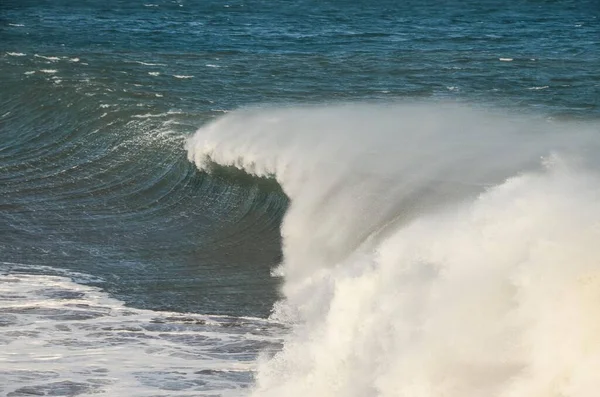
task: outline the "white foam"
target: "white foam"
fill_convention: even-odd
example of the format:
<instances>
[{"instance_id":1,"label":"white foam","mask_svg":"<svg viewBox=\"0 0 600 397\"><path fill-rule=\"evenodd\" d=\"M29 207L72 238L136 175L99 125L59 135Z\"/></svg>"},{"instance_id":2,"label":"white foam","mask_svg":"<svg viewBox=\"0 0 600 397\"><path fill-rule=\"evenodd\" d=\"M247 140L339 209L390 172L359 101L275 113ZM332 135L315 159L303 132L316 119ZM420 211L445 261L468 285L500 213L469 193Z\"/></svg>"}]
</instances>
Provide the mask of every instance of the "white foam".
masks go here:
<instances>
[{"instance_id":1,"label":"white foam","mask_svg":"<svg viewBox=\"0 0 600 397\"><path fill-rule=\"evenodd\" d=\"M23 27L26 25L22 24L16 24L10 23L7 25L14 27Z\"/></svg>"},{"instance_id":2,"label":"white foam","mask_svg":"<svg viewBox=\"0 0 600 397\"><path fill-rule=\"evenodd\" d=\"M208 67L215 68L220 68L221 66L213 64L207 64L204 66Z\"/></svg>"},{"instance_id":3,"label":"white foam","mask_svg":"<svg viewBox=\"0 0 600 397\"><path fill-rule=\"evenodd\" d=\"M28 71L23 73L26 75L31 75L37 73L34 71Z\"/></svg>"},{"instance_id":4,"label":"white foam","mask_svg":"<svg viewBox=\"0 0 600 397\"><path fill-rule=\"evenodd\" d=\"M271 331L278 332L275 324L262 319L236 318L138 310L125 307L123 303L109 297L97 288L73 283L70 277L16 273L25 270L22 265L4 263L0 268L0 387L1 395L81 395L94 395L133 396L170 395L175 392L179 396L197 396L204 393L232 396L239 395L240 387L247 386L255 366L251 360L260 344L278 341ZM246 351L228 350L228 346L238 346Z\"/></svg>"},{"instance_id":5,"label":"white foam","mask_svg":"<svg viewBox=\"0 0 600 397\"><path fill-rule=\"evenodd\" d=\"M190 79L194 77L195 76L189 75L173 75L173 77L180 79Z\"/></svg>"},{"instance_id":6,"label":"white foam","mask_svg":"<svg viewBox=\"0 0 600 397\"><path fill-rule=\"evenodd\" d=\"M536 86L528 88L530 90L542 90L547 89L550 87L548 86Z\"/></svg>"},{"instance_id":7,"label":"white foam","mask_svg":"<svg viewBox=\"0 0 600 397\"><path fill-rule=\"evenodd\" d=\"M40 72L48 74L54 74L58 72L58 70L54 69L41 69Z\"/></svg>"},{"instance_id":8,"label":"white foam","mask_svg":"<svg viewBox=\"0 0 600 397\"><path fill-rule=\"evenodd\" d=\"M160 72L148 72L149 75L154 76L159 76L160 74Z\"/></svg>"},{"instance_id":9,"label":"white foam","mask_svg":"<svg viewBox=\"0 0 600 397\"><path fill-rule=\"evenodd\" d=\"M515 59L511 58L499 58L499 61L507 62L511 62Z\"/></svg>"},{"instance_id":10,"label":"white foam","mask_svg":"<svg viewBox=\"0 0 600 397\"><path fill-rule=\"evenodd\" d=\"M133 61L135 62L142 65L147 66L166 66L165 64L155 63L150 63L139 61Z\"/></svg>"},{"instance_id":11,"label":"white foam","mask_svg":"<svg viewBox=\"0 0 600 397\"><path fill-rule=\"evenodd\" d=\"M537 119L489 114L446 105L356 105L332 107L240 111L231 113L200 129L187 143L189 158L201 168L209 171L215 162L262 176L274 175L291 201L282 228L284 260L278 272L284 276L284 299L274 307L274 317L294 325L281 353L261 359L252 396L441 397L468 397L595 396L600 387L597 369L600 362L600 245L600 182L597 125L541 122Z\"/></svg>"},{"instance_id":12,"label":"white foam","mask_svg":"<svg viewBox=\"0 0 600 397\"><path fill-rule=\"evenodd\" d=\"M26 56L26 54L25 53L13 52L7 52L7 55L11 56L20 57Z\"/></svg>"},{"instance_id":13,"label":"white foam","mask_svg":"<svg viewBox=\"0 0 600 397\"><path fill-rule=\"evenodd\" d=\"M43 59L48 60L54 62L59 61L60 59L59 57L51 56L44 56L37 54L35 54L34 57Z\"/></svg>"},{"instance_id":14,"label":"white foam","mask_svg":"<svg viewBox=\"0 0 600 397\"><path fill-rule=\"evenodd\" d=\"M131 117L136 118L142 119L151 118L157 118L164 117L172 115L176 115L183 114L183 112L181 111L171 110L169 111L164 113L160 113L154 114L150 113L138 115L134 115Z\"/></svg>"}]
</instances>

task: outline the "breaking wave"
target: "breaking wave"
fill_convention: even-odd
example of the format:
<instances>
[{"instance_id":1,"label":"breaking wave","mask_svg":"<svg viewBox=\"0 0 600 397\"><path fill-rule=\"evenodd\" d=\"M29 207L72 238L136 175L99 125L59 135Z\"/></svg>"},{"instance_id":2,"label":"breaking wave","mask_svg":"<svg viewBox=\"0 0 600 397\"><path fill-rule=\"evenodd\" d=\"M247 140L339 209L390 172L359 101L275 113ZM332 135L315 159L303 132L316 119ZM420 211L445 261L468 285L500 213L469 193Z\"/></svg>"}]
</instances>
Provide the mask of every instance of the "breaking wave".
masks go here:
<instances>
[{"instance_id":1,"label":"breaking wave","mask_svg":"<svg viewBox=\"0 0 600 397\"><path fill-rule=\"evenodd\" d=\"M188 157L202 170L215 172L215 165L238 168L251 175L275 178L291 201L281 228L284 259L275 272L283 277L283 299L274 306L272 317L293 325L280 352L260 359L253 396L298 396L523 397L594 396L600 387L597 369L600 364L600 176L594 154L598 148L597 126L581 123L561 123L530 116L518 116L445 104L350 105L244 110L230 113L201 129L187 141Z\"/></svg>"}]
</instances>

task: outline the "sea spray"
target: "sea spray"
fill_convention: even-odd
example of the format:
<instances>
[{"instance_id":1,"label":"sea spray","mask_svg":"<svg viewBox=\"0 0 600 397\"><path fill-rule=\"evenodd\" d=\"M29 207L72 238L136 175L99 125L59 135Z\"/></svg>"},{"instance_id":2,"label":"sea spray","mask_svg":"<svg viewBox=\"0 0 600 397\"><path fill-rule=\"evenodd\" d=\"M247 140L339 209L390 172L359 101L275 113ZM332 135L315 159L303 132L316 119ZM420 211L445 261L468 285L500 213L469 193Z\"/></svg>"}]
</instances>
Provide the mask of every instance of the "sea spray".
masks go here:
<instances>
[{"instance_id":1,"label":"sea spray","mask_svg":"<svg viewBox=\"0 0 600 397\"><path fill-rule=\"evenodd\" d=\"M592 396L600 387L600 379L593 370L600 362L600 316L596 315L600 300L600 239L600 180L591 154L597 146L592 126L552 123L540 119L493 114L452 105L353 105L236 111L202 128L188 142L189 158L206 171L216 164L237 167L253 175L274 176L292 201L282 227L284 261L278 270L284 277L284 299L275 306L273 316L294 325L280 352L261 361L253 393L257 396L492 396L513 397Z\"/></svg>"}]
</instances>

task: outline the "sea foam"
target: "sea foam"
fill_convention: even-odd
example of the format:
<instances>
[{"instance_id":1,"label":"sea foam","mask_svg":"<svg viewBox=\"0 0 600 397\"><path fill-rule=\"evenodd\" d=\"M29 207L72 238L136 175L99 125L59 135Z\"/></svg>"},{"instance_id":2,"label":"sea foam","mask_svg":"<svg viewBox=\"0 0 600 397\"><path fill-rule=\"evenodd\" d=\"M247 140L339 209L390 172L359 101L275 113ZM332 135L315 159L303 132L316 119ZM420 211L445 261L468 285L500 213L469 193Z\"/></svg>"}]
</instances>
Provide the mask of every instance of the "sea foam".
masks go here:
<instances>
[{"instance_id":1,"label":"sea foam","mask_svg":"<svg viewBox=\"0 0 600 397\"><path fill-rule=\"evenodd\" d=\"M204 393L232 396L239 396L239 386L248 384L255 365L248 357L256 356L257 346L278 342L272 334L277 331L277 325L267 320L244 317L211 316L143 310L129 308L97 288L85 284L102 281L84 274L62 271L63 275L26 274L32 272L61 273L55 269L14 263L0 262L0 363L0 394L12 396L31 395L97 395L131 396L170 395L176 390L178 396L197 396Z\"/></svg>"},{"instance_id":2,"label":"sea foam","mask_svg":"<svg viewBox=\"0 0 600 397\"><path fill-rule=\"evenodd\" d=\"M493 396L512 397L594 396L600 386L596 368L600 363L600 261L600 227L600 177L593 153L599 147L591 126L551 123L535 118L517 117L437 104L433 105L352 105L233 112L204 127L187 141L189 158L205 171L217 164L237 167L251 174L275 177L292 202L282 226L284 260L277 272L284 277L284 299L275 305L273 317L293 325L282 350L273 357L264 357L260 362L253 396L384 396L439 397Z\"/></svg>"}]
</instances>

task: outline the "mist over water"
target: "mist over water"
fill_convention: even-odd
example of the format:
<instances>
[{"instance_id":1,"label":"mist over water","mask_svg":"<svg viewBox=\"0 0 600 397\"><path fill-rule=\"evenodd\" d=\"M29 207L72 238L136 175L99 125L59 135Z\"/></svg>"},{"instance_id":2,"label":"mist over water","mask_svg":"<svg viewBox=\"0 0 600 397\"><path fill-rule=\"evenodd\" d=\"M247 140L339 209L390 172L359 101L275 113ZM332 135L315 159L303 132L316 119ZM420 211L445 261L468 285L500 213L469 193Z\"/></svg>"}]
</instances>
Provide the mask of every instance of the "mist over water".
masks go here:
<instances>
[{"instance_id":1,"label":"mist over water","mask_svg":"<svg viewBox=\"0 0 600 397\"><path fill-rule=\"evenodd\" d=\"M200 129L187 143L189 157L204 171L219 165L236 167L253 175L275 177L291 201L282 226L284 260L276 272L284 277L283 298L274 308L273 318L294 324L280 352L260 362L253 396L524 396L593 396L600 385L595 369L600 359L599 321L596 312L600 293L599 252L600 186L593 135L598 125L551 122L541 119L444 104L339 105L334 106L236 111Z\"/></svg>"}]
</instances>

